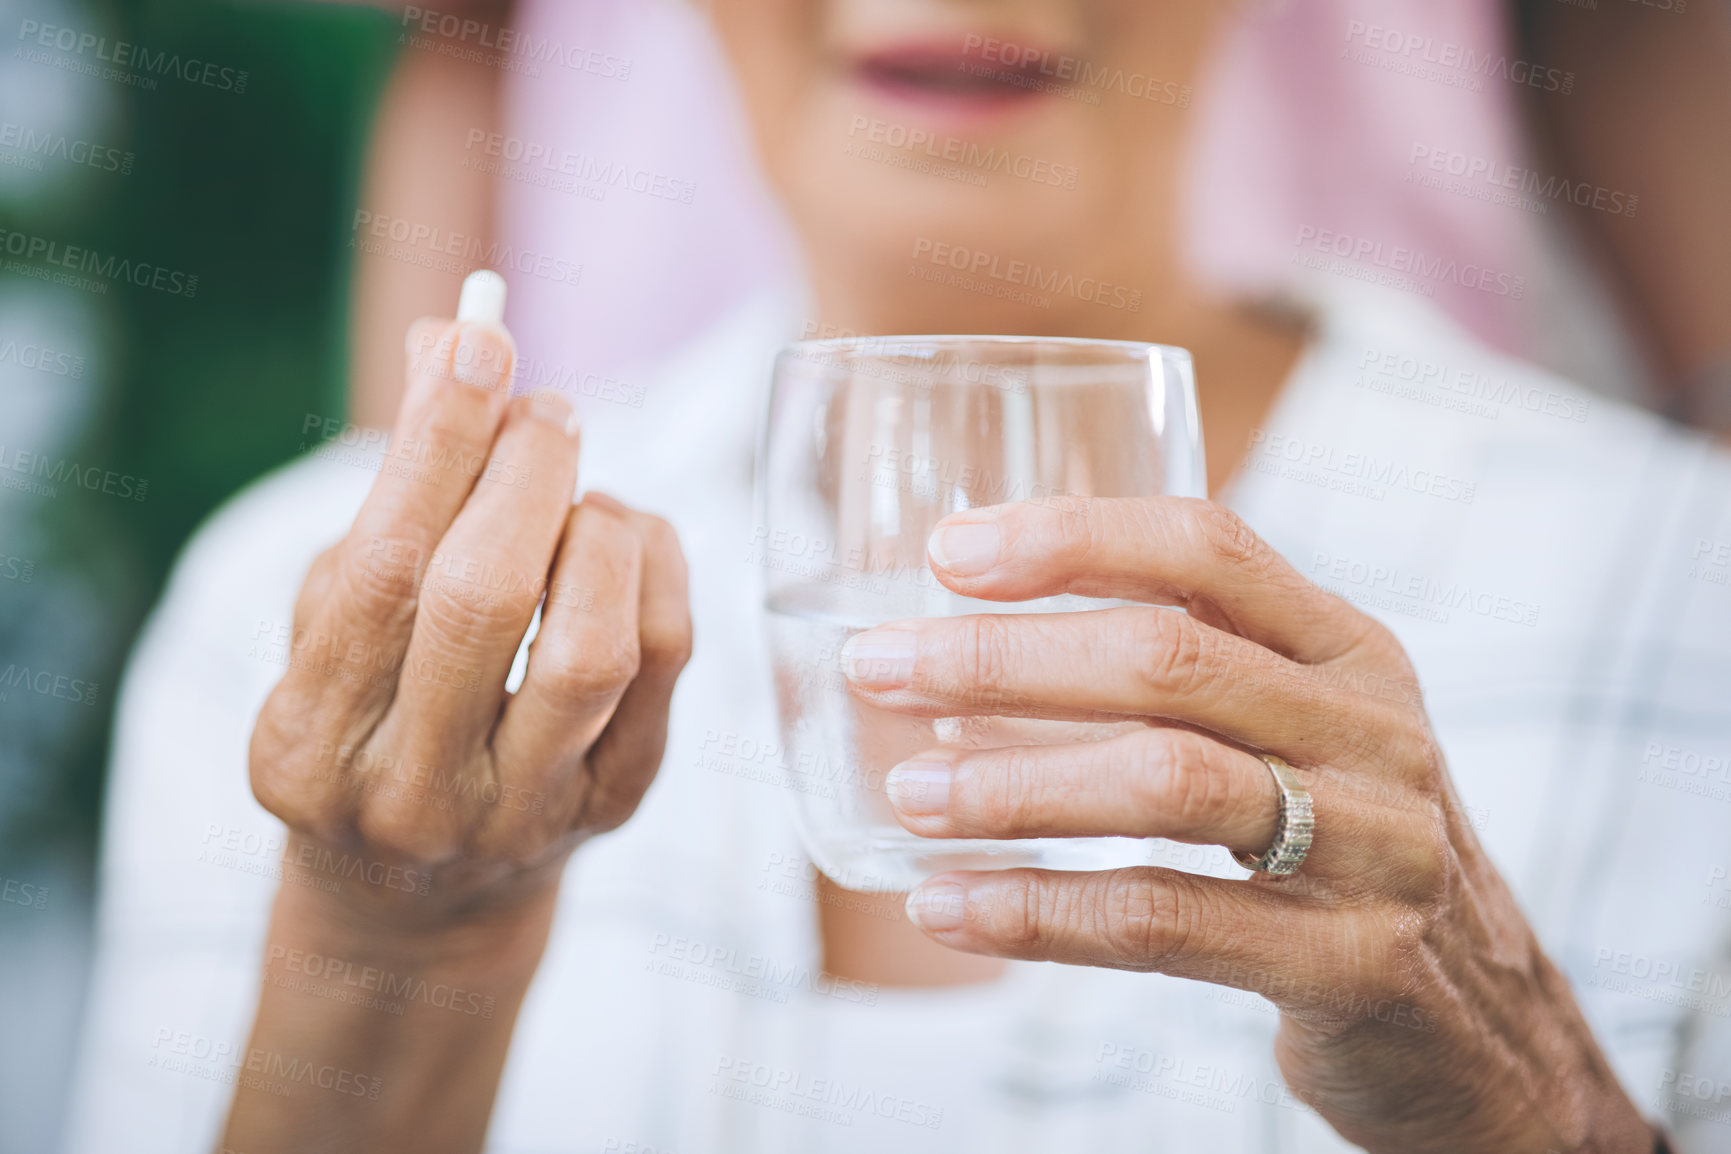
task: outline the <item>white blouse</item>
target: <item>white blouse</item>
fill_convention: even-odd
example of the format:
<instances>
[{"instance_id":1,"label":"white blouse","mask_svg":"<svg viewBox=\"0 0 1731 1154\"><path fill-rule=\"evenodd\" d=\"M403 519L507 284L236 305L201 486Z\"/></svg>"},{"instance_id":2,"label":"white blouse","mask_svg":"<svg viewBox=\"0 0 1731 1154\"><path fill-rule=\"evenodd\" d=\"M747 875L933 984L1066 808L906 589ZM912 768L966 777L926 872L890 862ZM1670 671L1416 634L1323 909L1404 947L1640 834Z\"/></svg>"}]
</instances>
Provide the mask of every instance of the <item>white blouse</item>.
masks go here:
<instances>
[{"instance_id":1,"label":"white blouse","mask_svg":"<svg viewBox=\"0 0 1731 1154\"><path fill-rule=\"evenodd\" d=\"M1315 342L1295 371L1226 499L1303 572L1391 625L1409 649L1471 820L1577 994L1629 1092L1694 1149L1729 1149L1731 1039L1731 460L1705 442L1484 350L1423 305L1347 290L1330 295ZM643 407L589 406L582 480L674 521L691 565L697 651L678 688L665 764L636 817L578 852L567 874L551 943L522 1012L489 1135L493 1154L938 1151L1325 1151L1351 1148L1284 1089L1270 1051L1278 1016L1261 997L1162 976L1018 963L997 984L937 991L889 990L820 973L812 872L793 834L758 607L759 568L791 560L766 554L749 499L753 438L771 353L790 334L786 307L760 300L678 359L645 390ZM254 715L287 661L293 597L313 556L344 533L379 465L376 449L337 441L259 481L216 514L189 545L133 656L122 692L105 840L98 957L70 1129L72 1154L181 1152L214 1146L236 1078L285 1078L243 1063L284 832L248 791L245 752ZM408 998L463 1008L473 994L327 974L303 959L307 980L386 1012ZM1232 875L1223 850L1154 843L1153 861ZM390 1092L361 1070L329 1088L289 1078L288 1093Z\"/></svg>"}]
</instances>

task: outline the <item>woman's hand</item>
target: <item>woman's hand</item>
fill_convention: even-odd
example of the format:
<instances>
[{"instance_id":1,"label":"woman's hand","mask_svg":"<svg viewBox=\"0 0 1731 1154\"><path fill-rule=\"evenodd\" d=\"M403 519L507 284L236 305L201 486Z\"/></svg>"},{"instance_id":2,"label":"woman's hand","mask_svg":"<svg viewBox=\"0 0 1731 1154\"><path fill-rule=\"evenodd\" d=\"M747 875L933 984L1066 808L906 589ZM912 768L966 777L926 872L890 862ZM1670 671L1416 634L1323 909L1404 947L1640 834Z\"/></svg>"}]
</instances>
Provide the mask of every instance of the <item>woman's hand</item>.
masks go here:
<instances>
[{"instance_id":1,"label":"woman's hand","mask_svg":"<svg viewBox=\"0 0 1731 1154\"><path fill-rule=\"evenodd\" d=\"M1262 854L1276 836L1279 789L1258 751L1290 762L1315 802L1314 844L1295 875L1231 881L1148 867L1084 874L1021 870L944 873L910 894L909 913L930 935L958 950L1159 972L1258 992L1282 1010L1277 1059L1290 1086L1348 1139L1374 1151L1652 1151L1653 1135L1615 1080L1572 1000L1464 819L1404 652L1387 629L1302 577L1230 512L1206 501L1158 498L1009 505L957 514L941 523L930 545L933 572L956 593L1004 602L1068 593L1149 603L1082 613L977 616L892 623L856 637L843 658L853 691L881 708L928 716L989 715L1146 721L1147 728L1097 743L983 750L935 749L895 769L885 783L903 825L922 836L980 838L1156 836Z\"/></svg>"},{"instance_id":2,"label":"woman's hand","mask_svg":"<svg viewBox=\"0 0 1731 1154\"><path fill-rule=\"evenodd\" d=\"M251 745L251 780L257 796L298 838L284 865L318 874L334 860L388 863L396 873L366 869L332 896L379 929L436 925L549 886L575 845L629 817L660 763L671 692L691 646L685 566L671 526L594 494L573 507L579 445L571 408L558 396L509 397L513 351L506 333L481 324L426 319L409 332L409 388L380 475L346 538L316 561L295 608L293 659L260 714ZM546 601L520 690L507 694L506 676L543 594Z\"/></svg>"},{"instance_id":3,"label":"woman's hand","mask_svg":"<svg viewBox=\"0 0 1731 1154\"><path fill-rule=\"evenodd\" d=\"M663 756L670 696L691 644L684 561L670 526L594 494L573 508L578 442L570 405L558 398L510 399L513 347L504 331L482 324L426 319L410 330L408 390L379 477L346 538L315 563L297 602L290 666L261 711L250 747L253 792L290 830L267 946L260 1004L224 1145L254 1154L295 1150L456 1152L480 1150L518 1007L545 947L562 866L581 840L623 822L634 810ZM506 693L506 678L543 594L542 616L519 691ZM308 1072L308 1086L272 1074L283 1070Z\"/></svg>"}]
</instances>

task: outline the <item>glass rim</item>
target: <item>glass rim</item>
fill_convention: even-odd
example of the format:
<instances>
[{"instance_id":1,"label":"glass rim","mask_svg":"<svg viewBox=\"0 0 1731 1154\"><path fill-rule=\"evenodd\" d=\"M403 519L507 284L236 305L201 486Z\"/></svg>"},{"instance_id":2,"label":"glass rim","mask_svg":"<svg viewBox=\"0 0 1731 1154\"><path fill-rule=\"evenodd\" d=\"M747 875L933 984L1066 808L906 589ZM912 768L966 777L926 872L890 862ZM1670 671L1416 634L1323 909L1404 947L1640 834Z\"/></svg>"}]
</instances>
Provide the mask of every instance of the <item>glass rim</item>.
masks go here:
<instances>
[{"instance_id":1,"label":"glass rim","mask_svg":"<svg viewBox=\"0 0 1731 1154\"><path fill-rule=\"evenodd\" d=\"M1192 360L1191 352L1183 347L1151 342L1103 338L1017 334L881 334L794 341L784 345L777 351L777 357L811 352L844 352L867 356L889 354L884 347L902 344L950 347L968 343L997 344L1017 346L1048 344L1077 349L1092 348L1115 351L1125 355L1147 357L1156 353L1163 359Z\"/></svg>"}]
</instances>

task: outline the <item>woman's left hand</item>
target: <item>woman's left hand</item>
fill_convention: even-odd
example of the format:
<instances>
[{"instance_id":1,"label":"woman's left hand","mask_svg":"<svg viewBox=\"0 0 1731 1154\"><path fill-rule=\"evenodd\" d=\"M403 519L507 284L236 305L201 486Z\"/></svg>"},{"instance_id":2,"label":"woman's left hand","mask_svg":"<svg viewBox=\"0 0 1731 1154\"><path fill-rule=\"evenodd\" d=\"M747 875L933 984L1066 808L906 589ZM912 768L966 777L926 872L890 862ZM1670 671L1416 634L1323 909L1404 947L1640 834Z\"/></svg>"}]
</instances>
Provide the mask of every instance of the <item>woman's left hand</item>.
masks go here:
<instances>
[{"instance_id":1,"label":"woman's left hand","mask_svg":"<svg viewBox=\"0 0 1731 1154\"><path fill-rule=\"evenodd\" d=\"M1279 791L1261 752L1289 762L1314 801L1314 843L1296 874L1227 880L1150 867L1081 874L1026 869L938 874L909 896L909 913L928 934L957 950L1158 972L1257 992L1282 1011L1276 1055L1289 1086L1348 1139L1372 1151L1652 1151L1655 1137L1610 1071L1560 974L1545 956L1461 811L1404 651L1383 626L1309 582L1225 508L1202 500L1157 498L1014 504L956 514L939 525L930 546L933 572L956 593L1007 602L1064 593L1135 600L1146 605L1072 613L973 616L896 622L857 636L843 656L852 692L881 708L928 716L986 715L1146 722L1146 728L1099 742L997 749L935 749L897 767L885 783L903 825L929 837L1161 837L1261 854L1277 835Z\"/></svg>"}]
</instances>

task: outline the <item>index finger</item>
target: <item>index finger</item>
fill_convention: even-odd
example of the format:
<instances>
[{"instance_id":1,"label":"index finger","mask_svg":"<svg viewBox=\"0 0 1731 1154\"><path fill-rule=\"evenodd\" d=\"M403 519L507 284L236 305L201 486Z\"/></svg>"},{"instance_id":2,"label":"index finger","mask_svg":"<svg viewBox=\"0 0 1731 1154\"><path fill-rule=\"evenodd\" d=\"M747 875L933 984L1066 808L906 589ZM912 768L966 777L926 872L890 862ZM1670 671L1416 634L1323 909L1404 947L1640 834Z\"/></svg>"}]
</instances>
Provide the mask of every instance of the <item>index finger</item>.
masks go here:
<instances>
[{"instance_id":1,"label":"index finger","mask_svg":"<svg viewBox=\"0 0 1731 1154\"><path fill-rule=\"evenodd\" d=\"M1014 601L1067 593L1182 606L1200 621L1248 639L1292 660L1308 665L1359 659L1381 664L1391 657L1381 626L1340 598L1314 585L1224 506L1192 498L1154 497L1128 499L1082 498L1017 503L969 510L943 519L932 534L929 549L933 571L951 590L980 599Z\"/></svg>"},{"instance_id":2,"label":"index finger","mask_svg":"<svg viewBox=\"0 0 1731 1154\"><path fill-rule=\"evenodd\" d=\"M337 684L362 687L357 696L363 701L390 696L390 674L405 651L412 631L421 578L437 546L485 469L507 403L515 349L507 332L491 323L426 318L413 324L407 338L409 363L406 394L377 478L332 562L327 590L308 626L312 637L325 639L331 652L319 654L289 676L335 667Z\"/></svg>"}]
</instances>

